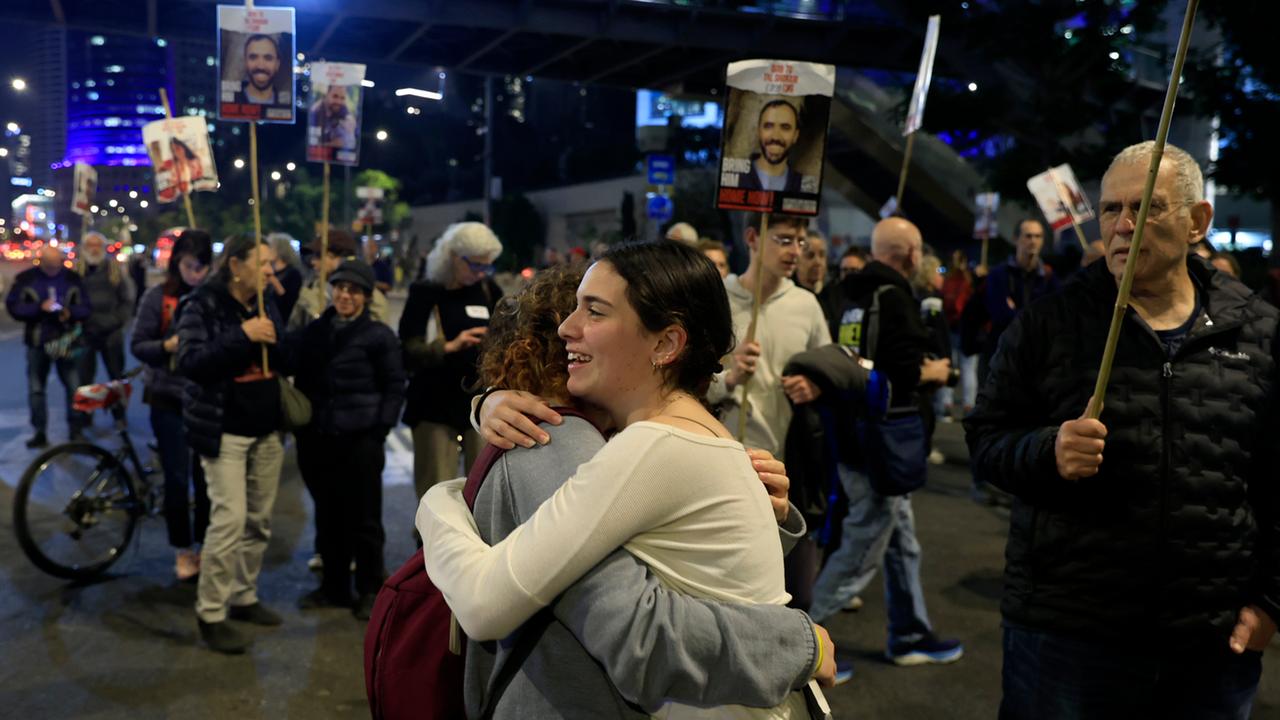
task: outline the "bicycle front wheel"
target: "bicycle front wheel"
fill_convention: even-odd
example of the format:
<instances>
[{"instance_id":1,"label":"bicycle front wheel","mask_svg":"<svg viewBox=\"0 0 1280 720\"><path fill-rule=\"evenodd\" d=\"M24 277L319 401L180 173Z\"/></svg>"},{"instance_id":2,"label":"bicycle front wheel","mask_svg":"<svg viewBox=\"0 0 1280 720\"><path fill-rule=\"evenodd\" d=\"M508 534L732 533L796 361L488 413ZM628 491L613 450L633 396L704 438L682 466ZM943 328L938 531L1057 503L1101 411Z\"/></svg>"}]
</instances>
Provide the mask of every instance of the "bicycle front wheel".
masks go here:
<instances>
[{"instance_id":1,"label":"bicycle front wheel","mask_svg":"<svg viewBox=\"0 0 1280 720\"><path fill-rule=\"evenodd\" d=\"M120 557L132 537L142 506L133 489L131 478L125 467L106 449L87 443L69 443L50 448L35 459L24 472L17 489L14 507L14 524L19 544L30 560L43 571L62 578L87 579L102 573Z\"/></svg>"}]
</instances>

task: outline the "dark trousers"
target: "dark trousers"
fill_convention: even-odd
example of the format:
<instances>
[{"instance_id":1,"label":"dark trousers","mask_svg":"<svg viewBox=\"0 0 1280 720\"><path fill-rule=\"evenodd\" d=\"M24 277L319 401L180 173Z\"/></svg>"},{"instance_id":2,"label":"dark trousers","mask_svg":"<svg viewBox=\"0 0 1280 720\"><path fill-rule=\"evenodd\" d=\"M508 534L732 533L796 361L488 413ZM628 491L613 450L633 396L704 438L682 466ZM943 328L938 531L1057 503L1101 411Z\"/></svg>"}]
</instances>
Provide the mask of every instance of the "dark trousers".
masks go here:
<instances>
[{"instance_id":1,"label":"dark trousers","mask_svg":"<svg viewBox=\"0 0 1280 720\"><path fill-rule=\"evenodd\" d=\"M188 548L194 543L202 543L209 523L210 505L203 469L188 445L181 411L153 406L150 415L150 422L157 441L164 478L164 512L170 545L175 548ZM194 514L192 505L194 487Z\"/></svg>"},{"instance_id":2,"label":"dark trousers","mask_svg":"<svg viewBox=\"0 0 1280 720\"><path fill-rule=\"evenodd\" d=\"M1003 645L1003 696L999 720L1099 720L1147 718L1166 720L1248 720L1261 673L1261 653L1247 651L1240 656L1230 651L1225 637L1211 647L1174 651L1126 644L1123 638L1114 643L1088 641L1005 625Z\"/></svg>"},{"instance_id":3,"label":"dark trousers","mask_svg":"<svg viewBox=\"0 0 1280 720\"><path fill-rule=\"evenodd\" d=\"M65 408L69 429L73 433L83 428L87 420L87 415L72 410L72 399L75 391L80 384L76 355L59 358L53 358L45 352L42 346L27 347L28 395L31 424L36 431L42 433L46 431L48 418L47 401L47 383L50 370L56 365L57 374L66 392Z\"/></svg>"},{"instance_id":4,"label":"dark trousers","mask_svg":"<svg viewBox=\"0 0 1280 720\"><path fill-rule=\"evenodd\" d=\"M382 524L382 473L385 462L384 436L377 431L332 435L301 431L296 434L298 466L315 503L316 546L323 562L322 588L333 597L346 598L351 592L350 564L353 558L356 564L355 588L358 594L377 594L384 579L383 549L386 535Z\"/></svg>"},{"instance_id":5,"label":"dark trousers","mask_svg":"<svg viewBox=\"0 0 1280 720\"><path fill-rule=\"evenodd\" d=\"M91 384L95 382L97 371L97 359L100 355L109 380L118 379L123 376L125 365L123 329L104 335L95 335L86 333L84 337L85 349L79 358L79 375L81 384ZM115 418L120 419L125 417L126 408L122 405L112 408L112 413Z\"/></svg>"}]
</instances>

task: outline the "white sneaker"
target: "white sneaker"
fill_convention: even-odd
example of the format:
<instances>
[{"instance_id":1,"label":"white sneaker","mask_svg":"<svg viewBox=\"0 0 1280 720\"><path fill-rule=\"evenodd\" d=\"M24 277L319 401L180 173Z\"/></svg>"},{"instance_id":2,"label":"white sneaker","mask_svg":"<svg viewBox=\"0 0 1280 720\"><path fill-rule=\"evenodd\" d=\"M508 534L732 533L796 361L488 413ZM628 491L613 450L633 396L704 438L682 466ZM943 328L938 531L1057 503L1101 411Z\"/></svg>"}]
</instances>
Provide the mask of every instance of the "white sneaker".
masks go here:
<instances>
[{"instance_id":1,"label":"white sneaker","mask_svg":"<svg viewBox=\"0 0 1280 720\"><path fill-rule=\"evenodd\" d=\"M845 612L855 612L860 610L863 606L863 601L861 597L855 595L843 609Z\"/></svg>"},{"instance_id":2,"label":"white sneaker","mask_svg":"<svg viewBox=\"0 0 1280 720\"><path fill-rule=\"evenodd\" d=\"M946 463L946 457L937 448L932 449L927 458L929 463L935 465L940 465Z\"/></svg>"},{"instance_id":3,"label":"white sneaker","mask_svg":"<svg viewBox=\"0 0 1280 720\"><path fill-rule=\"evenodd\" d=\"M323 570L323 562L321 556L318 554L314 554L307 562L307 566L310 571L319 572Z\"/></svg>"}]
</instances>

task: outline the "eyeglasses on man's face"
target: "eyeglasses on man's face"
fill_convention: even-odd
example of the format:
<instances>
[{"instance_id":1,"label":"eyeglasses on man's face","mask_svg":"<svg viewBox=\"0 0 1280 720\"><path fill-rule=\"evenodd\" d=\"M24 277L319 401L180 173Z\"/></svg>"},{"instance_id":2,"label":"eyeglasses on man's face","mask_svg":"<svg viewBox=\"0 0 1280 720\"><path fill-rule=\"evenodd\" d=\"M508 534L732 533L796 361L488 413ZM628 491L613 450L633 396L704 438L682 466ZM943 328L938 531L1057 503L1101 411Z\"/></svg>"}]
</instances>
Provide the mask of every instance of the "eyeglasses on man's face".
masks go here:
<instances>
[{"instance_id":1,"label":"eyeglasses on man's face","mask_svg":"<svg viewBox=\"0 0 1280 720\"><path fill-rule=\"evenodd\" d=\"M790 235L785 232L770 235L771 240L777 244L781 248L788 249L793 247L797 248L802 252L808 248L809 244L807 236L801 235Z\"/></svg>"},{"instance_id":2,"label":"eyeglasses on man's face","mask_svg":"<svg viewBox=\"0 0 1280 720\"><path fill-rule=\"evenodd\" d=\"M1136 222L1141 206L1141 200L1133 200L1126 203L1114 200L1103 200L1100 204L1100 221L1106 224L1112 224L1119 221L1123 217L1126 210L1130 211L1132 219ZM1182 201L1170 202L1157 198L1152 198L1148 211L1147 220L1158 221L1170 215L1178 208L1195 204L1190 201Z\"/></svg>"}]
</instances>

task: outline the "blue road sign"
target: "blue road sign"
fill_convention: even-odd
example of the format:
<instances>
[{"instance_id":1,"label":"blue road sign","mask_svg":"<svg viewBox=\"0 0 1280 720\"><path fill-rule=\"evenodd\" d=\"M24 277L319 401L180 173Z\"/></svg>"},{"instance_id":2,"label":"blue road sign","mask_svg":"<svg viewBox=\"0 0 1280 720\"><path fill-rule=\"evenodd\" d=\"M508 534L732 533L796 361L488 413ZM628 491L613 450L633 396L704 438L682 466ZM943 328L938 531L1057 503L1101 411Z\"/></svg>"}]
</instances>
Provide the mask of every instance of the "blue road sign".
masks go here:
<instances>
[{"instance_id":1,"label":"blue road sign","mask_svg":"<svg viewBox=\"0 0 1280 720\"><path fill-rule=\"evenodd\" d=\"M674 185L675 169L675 157L668 155L661 155L649 154L647 160L648 183L652 185Z\"/></svg>"},{"instance_id":2,"label":"blue road sign","mask_svg":"<svg viewBox=\"0 0 1280 720\"><path fill-rule=\"evenodd\" d=\"M669 221L674 216L674 202L668 196L652 193L647 196L647 214L648 218L661 222Z\"/></svg>"}]
</instances>

